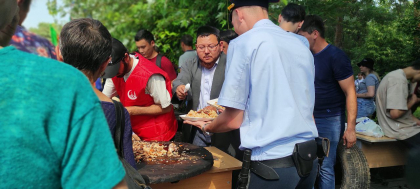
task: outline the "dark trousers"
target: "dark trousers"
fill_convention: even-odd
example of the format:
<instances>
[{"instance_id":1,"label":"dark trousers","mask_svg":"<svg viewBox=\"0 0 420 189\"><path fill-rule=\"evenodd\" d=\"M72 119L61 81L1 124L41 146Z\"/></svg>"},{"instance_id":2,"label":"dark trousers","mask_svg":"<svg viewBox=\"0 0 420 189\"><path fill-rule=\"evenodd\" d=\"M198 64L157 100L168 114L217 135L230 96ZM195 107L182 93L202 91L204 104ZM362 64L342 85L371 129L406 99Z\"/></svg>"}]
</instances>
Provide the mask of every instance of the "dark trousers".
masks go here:
<instances>
[{"instance_id":1,"label":"dark trousers","mask_svg":"<svg viewBox=\"0 0 420 189\"><path fill-rule=\"evenodd\" d=\"M411 137L404 140L402 140L410 149L417 148L415 149L420 149L420 133L417 134Z\"/></svg>"},{"instance_id":2,"label":"dark trousers","mask_svg":"<svg viewBox=\"0 0 420 189\"><path fill-rule=\"evenodd\" d=\"M267 180L251 172L249 187L249 189L306 189L313 189L318 169L318 158L313 163L313 167L311 172L309 176L305 177L301 177L299 176L295 167L281 168L274 168L274 169L281 179L277 180Z\"/></svg>"},{"instance_id":3,"label":"dark trousers","mask_svg":"<svg viewBox=\"0 0 420 189\"><path fill-rule=\"evenodd\" d=\"M409 147L407 158L407 163L405 167L405 175L408 185L409 183L410 188L420 188L420 181L418 177L420 174L420 158L419 160L420 154L420 133L417 134L405 140L401 140Z\"/></svg>"}]
</instances>

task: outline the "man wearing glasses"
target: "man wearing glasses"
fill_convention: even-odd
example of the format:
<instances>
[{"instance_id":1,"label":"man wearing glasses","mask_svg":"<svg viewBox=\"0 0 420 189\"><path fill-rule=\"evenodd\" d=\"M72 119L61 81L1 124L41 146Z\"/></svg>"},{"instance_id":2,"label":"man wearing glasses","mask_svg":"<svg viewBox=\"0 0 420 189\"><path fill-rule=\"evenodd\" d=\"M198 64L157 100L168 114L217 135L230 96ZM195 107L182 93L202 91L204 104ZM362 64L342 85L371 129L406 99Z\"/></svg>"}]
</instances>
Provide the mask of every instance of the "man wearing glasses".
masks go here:
<instances>
[{"instance_id":1,"label":"man wearing glasses","mask_svg":"<svg viewBox=\"0 0 420 189\"><path fill-rule=\"evenodd\" d=\"M180 100L184 100L187 96L189 92L193 97L188 99L188 109L197 110L205 108L208 109L212 108L207 106L207 100L218 98L220 92L225 78L226 56L221 50L219 30L210 26L203 26L197 29L196 51L198 56L190 59L186 61L182 71L174 81L173 84L173 91ZM199 146L209 146L210 144L234 156L233 148L228 147L231 145L230 138L232 138L232 133L219 133L212 136L204 135L202 131L194 127L186 126L183 133L187 135L187 141ZM184 92L185 85L189 83L191 87L188 92ZM231 149L229 153L227 149Z\"/></svg>"}]
</instances>

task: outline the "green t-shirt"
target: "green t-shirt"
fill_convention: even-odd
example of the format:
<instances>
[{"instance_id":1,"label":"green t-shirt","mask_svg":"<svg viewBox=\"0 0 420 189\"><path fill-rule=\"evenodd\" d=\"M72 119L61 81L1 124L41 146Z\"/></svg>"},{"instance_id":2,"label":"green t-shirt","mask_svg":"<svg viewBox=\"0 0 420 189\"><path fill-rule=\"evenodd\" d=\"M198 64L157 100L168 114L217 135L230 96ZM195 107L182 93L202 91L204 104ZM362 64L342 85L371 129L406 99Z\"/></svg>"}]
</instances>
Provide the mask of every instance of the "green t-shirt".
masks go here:
<instances>
[{"instance_id":1,"label":"green t-shirt","mask_svg":"<svg viewBox=\"0 0 420 189\"><path fill-rule=\"evenodd\" d=\"M102 108L87 79L82 73L69 65L23 52L11 47L0 49L0 90L3 95L0 101L0 188L111 188L117 184L123 179L125 172L123 167L117 156L113 142Z\"/></svg>"}]
</instances>

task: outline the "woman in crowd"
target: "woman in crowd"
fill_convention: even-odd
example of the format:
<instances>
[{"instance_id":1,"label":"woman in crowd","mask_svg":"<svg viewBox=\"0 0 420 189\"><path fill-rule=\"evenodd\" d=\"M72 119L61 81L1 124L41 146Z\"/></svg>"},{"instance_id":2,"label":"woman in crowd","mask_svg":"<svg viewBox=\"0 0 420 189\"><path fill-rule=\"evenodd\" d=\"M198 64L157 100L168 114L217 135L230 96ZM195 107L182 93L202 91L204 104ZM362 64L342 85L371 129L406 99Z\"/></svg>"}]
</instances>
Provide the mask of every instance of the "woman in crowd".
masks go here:
<instances>
[{"instance_id":1,"label":"woman in crowd","mask_svg":"<svg viewBox=\"0 0 420 189\"><path fill-rule=\"evenodd\" d=\"M373 72L373 68L374 62L371 58L366 58L361 61L361 62L357 64L359 67L361 72L365 74L366 78L362 81L359 84L357 88L357 97L358 111L357 118L370 116L374 113L376 108L375 105L374 99L376 94L376 89L378 88L379 84L379 79Z\"/></svg>"}]
</instances>

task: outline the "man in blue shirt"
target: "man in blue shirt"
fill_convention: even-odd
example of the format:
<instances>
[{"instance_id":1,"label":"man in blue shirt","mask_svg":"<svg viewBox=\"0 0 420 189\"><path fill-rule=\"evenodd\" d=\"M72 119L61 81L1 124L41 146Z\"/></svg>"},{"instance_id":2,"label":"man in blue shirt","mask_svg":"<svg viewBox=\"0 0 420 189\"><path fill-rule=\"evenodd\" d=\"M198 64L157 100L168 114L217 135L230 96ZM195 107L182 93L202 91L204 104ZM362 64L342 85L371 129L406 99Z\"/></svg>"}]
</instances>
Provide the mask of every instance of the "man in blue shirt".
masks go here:
<instances>
[{"instance_id":1,"label":"man in blue shirt","mask_svg":"<svg viewBox=\"0 0 420 189\"><path fill-rule=\"evenodd\" d=\"M307 38L310 45L310 49L313 53L315 65L315 101L314 116L319 136L329 138L330 142L330 149L329 156L325 158L321 166L319 188L324 189L330 189L335 187L334 165L336 161L336 149L341 137L344 143L348 148L352 147L356 142L355 129L355 123L357 112L357 105L353 73L350 60L343 51L336 47L327 43L324 37L325 30L323 20L318 16L310 15L305 18L305 21L300 30L299 33ZM347 109L347 130L344 132L345 114Z\"/></svg>"},{"instance_id":2,"label":"man in blue shirt","mask_svg":"<svg viewBox=\"0 0 420 189\"><path fill-rule=\"evenodd\" d=\"M187 122L196 126L207 132L224 132L240 128L241 150L252 149L249 188L312 188L315 181L317 162L315 155L308 158L310 173L301 177L292 159L292 155L295 145L313 141L317 134L316 126L312 117L315 97L313 56L307 47L295 37L290 35L269 20L267 10L269 1L253 0L235 0L230 7L232 23L239 37L231 41L229 46L225 79L219 99L219 104L226 107L226 110L211 123L199 122ZM316 151L316 146L310 149ZM268 172L273 175L263 174Z\"/></svg>"}]
</instances>

